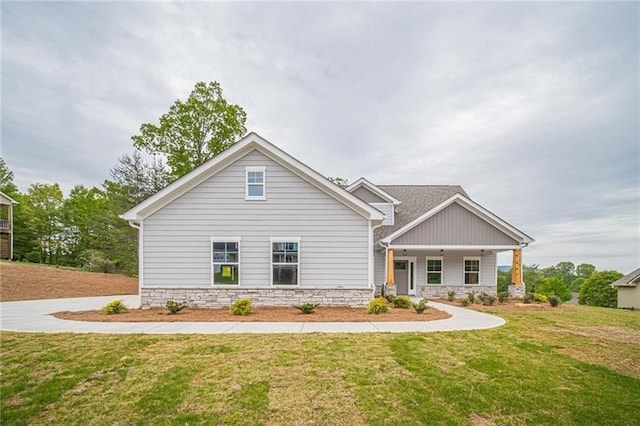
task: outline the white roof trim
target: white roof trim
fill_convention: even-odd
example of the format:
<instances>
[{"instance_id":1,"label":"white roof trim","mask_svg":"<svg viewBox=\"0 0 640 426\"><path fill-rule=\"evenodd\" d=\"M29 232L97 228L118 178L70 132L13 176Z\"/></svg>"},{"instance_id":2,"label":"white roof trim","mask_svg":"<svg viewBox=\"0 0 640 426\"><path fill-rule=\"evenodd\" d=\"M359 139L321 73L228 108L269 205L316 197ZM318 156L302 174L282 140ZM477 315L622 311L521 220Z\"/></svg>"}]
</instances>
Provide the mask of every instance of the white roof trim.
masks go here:
<instances>
[{"instance_id":1,"label":"white roof trim","mask_svg":"<svg viewBox=\"0 0 640 426\"><path fill-rule=\"evenodd\" d=\"M2 192L0 192L0 196L1 196L7 199L10 203L15 204L20 204L17 201L13 200L13 199Z\"/></svg>"},{"instance_id":2,"label":"white roof trim","mask_svg":"<svg viewBox=\"0 0 640 426\"><path fill-rule=\"evenodd\" d=\"M363 186L371 192L375 194L393 204L397 205L401 203L401 201L392 196L364 178L365 177L360 177L357 181L350 185L346 189L347 191L352 192L359 187Z\"/></svg>"},{"instance_id":3,"label":"white roof trim","mask_svg":"<svg viewBox=\"0 0 640 426\"><path fill-rule=\"evenodd\" d=\"M399 250L405 249L408 250L437 250L450 251L454 250L458 251L463 250L499 250L503 251L508 250L519 249L520 245L397 245L391 244L388 248Z\"/></svg>"},{"instance_id":4,"label":"white roof trim","mask_svg":"<svg viewBox=\"0 0 640 426\"><path fill-rule=\"evenodd\" d=\"M640 277L640 268L639 268L617 280L610 285L613 287L637 287L637 283L634 282Z\"/></svg>"},{"instance_id":5,"label":"white roof trim","mask_svg":"<svg viewBox=\"0 0 640 426\"><path fill-rule=\"evenodd\" d=\"M348 207L370 220L381 222L384 218L384 214L360 199L331 182L323 176L255 133L251 132L243 138L224 151L121 215L120 218L139 222L225 168L240 158L254 150L257 150Z\"/></svg>"},{"instance_id":6,"label":"white roof trim","mask_svg":"<svg viewBox=\"0 0 640 426\"><path fill-rule=\"evenodd\" d=\"M531 237L520 231L500 218L458 192L451 197L412 221L381 240L383 243L388 243L409 231L418 225L450 205L455 202L508 235L522 243L530 243L534 241Z\"/></svg>"}]
</instances>

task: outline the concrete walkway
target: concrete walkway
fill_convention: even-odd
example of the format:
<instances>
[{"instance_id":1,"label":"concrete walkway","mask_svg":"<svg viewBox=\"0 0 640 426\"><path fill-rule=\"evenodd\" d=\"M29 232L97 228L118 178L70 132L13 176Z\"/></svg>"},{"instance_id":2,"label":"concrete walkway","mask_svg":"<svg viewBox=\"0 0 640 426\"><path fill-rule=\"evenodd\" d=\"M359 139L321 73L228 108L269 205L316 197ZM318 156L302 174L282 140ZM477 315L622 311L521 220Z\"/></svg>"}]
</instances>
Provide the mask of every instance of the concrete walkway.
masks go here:
<instances>
[{"instance_id":1,"label":"concrete walkway","mask_svg":"<svg viewBox=\"0 0 640 426\"><path fill-rule=\"evenodd\" d=\"M49 315L55 312L100 309L110 301L120 299L130 308L136 308L140 306L139 296L126 295L99 297L56 299L0 303L0 329L7 331L56 333L65 332L81 333L148 334L218 334L241 333L311 333L315 332L330 333L401 332L425 332L471 330L494 328L505 324L505 320L495 316L471 310L429 301L429 305L451 314L451 318L441 320L421 322L252 322L150 322L146 323L118 322L93 322L62 320Z\"/></svg>"}]
</instances>

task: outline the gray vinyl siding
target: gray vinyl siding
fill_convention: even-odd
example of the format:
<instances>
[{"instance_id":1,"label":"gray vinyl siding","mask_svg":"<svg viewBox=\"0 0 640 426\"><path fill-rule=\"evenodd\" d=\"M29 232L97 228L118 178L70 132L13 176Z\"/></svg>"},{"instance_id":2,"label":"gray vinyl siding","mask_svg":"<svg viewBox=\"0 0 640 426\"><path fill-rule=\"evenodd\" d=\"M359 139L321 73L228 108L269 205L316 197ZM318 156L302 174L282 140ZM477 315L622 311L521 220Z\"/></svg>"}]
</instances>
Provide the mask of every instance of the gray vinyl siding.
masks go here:
<instances>
[{"instance_id":1,"label":"gray vinyl siding","mask_svg":"<svg viewBox=\"0 0 640 426\"><path fill-rule=\"evenodd\" d=\"M627 287L617 286L618 294L618 308L627 308L640 309L640 286L632 287Z\"/></svg>"},{"instance_id":2,"label":"gray vinyl siding","mask_svg":"<svg viewBox=\"0 0 640 426\"><path fill-rule=\"evenodd\" d=\"M392 241L392 245L518 245L518 242L495 227L456 203L454 203Z\"/></svg>"},{"instance_id":3,"label":"gray vinyl siding","mask_svg":"<svg viewBox=\"0 0 640 426\"><path fill-rule=\"evenodd\" d=\"M459 286L464 284L463 266L463 261L464 257L480 257L480 280L479 286L492 286L497 284L497 275L496 268L497 256L495 252L485 253L481 257L477 251L456 251L443 254L443 286ZM408 252L407 256L412 257L416 257L416 283L417 287L426 286L426 257L436 257L440 256L439 251L416 251L412 250ZM375 285L381 285L386 281L385 270L385 256L384 252L377 252L374 257ZM468 285L470 291L477 285ZM395 256L402 256L396 249Z\"/></svg>"},{"instance_id":4,"label":"gray vinyl siding","mask_svg":"<svg viewBox=\"0 0 640 426\"><path fill-rule=\"evenodd\" d=\"M375 249L374 254L374 284L379 285L384 284L386 281L385 269L386 269L385 265L386 259L384 250L381 252Z\"/></svg>"},{"instance_id":5,"label":"gray vinyl siding","mask_svg":"<svg viewBox=\"0 0 640 426\"><path fill-rule=\"evenodd\" d=\"M253 151L145 219L143 223L144 252L143 257L144 286L211 286L211 259L210 236L222 241L226 238L240 237L240 283L244 286L270 286L271 237L301 237L299 258L300 286L368 286L369 221L258 151ZM266 201L245 201L245 166L266 166Z\"/></svg>"},{"instance_id":6,"label":"gray vinyl siding","mask_svg":"<svg viewBox=\"0 0 640 426\"><path fill-rule=\"evenodd\" d=\"M355 196L368 203L386 203L389 201L382 198L370 191L366 187L361 186L351 192Z\"/></svg>"}]
</instances>

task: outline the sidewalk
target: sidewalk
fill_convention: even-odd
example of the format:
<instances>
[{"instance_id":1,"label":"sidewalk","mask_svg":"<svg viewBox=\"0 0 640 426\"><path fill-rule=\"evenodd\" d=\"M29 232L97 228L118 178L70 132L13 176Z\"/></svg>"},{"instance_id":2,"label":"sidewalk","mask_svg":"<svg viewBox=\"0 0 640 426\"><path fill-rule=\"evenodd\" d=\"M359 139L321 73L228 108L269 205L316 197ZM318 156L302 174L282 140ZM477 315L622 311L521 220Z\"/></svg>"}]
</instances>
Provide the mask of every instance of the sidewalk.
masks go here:
<instances>
[{"instance_id":1,"label":"sidewalk","mask_svg":"<svg viewBox=\"0 0 640 426\"><path fill-rule=\"evenodd\" d=\"M471 330L494 328L505 324L505 320L496 316L436 302L429 302L430 306L449 313L452 317L442 320L419 322L324 322L320 323L288 322L219 322L215 323L195 322L164 322L142 323L110 322L91 322L62 320L49 315L55 312L100 309L110 301L120 298L129 308L136 308L140 306L139 296L126 295L118 296L38 300L0 303L0 329L6 331L58 333L64 332L81 333L148 334L218 334L241 333L311 333L315 332L330 333L401 332L425 332Z\"/></svg>"}]
</instances>

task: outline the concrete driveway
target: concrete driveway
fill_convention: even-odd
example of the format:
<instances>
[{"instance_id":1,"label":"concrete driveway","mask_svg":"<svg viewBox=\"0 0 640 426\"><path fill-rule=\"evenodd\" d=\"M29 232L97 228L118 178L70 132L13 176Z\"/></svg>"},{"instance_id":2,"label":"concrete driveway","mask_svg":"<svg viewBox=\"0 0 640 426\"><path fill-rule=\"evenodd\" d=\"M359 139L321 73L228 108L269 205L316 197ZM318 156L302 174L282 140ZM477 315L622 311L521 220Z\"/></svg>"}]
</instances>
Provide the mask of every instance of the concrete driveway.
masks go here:
<instances>
[{"instance_id":1,"label":"concrete driveway","mask_svg":"<svg viewBox=\"0 0 640 426\"><path fill-rule=\"evenodd\" d=\"M505 320L497 316L430 301L429 305L453 315L449 319L421 322L329 322L315 323L255 322L162 322L144 323L110 322L93 322L62 320L49 315L55 312L100 309L109 302L115 299L121 299L129 308L136 308L140 306L139 296L124 295L115 296L6 302L0 303L0 329L6 331L60 333L64 332L79 333L150 334L218 334L241 333L311 333L315 332L330 333L401 332L426 332L472 330L495 328L505 324Z\"/></svg>"}]
</instances>

